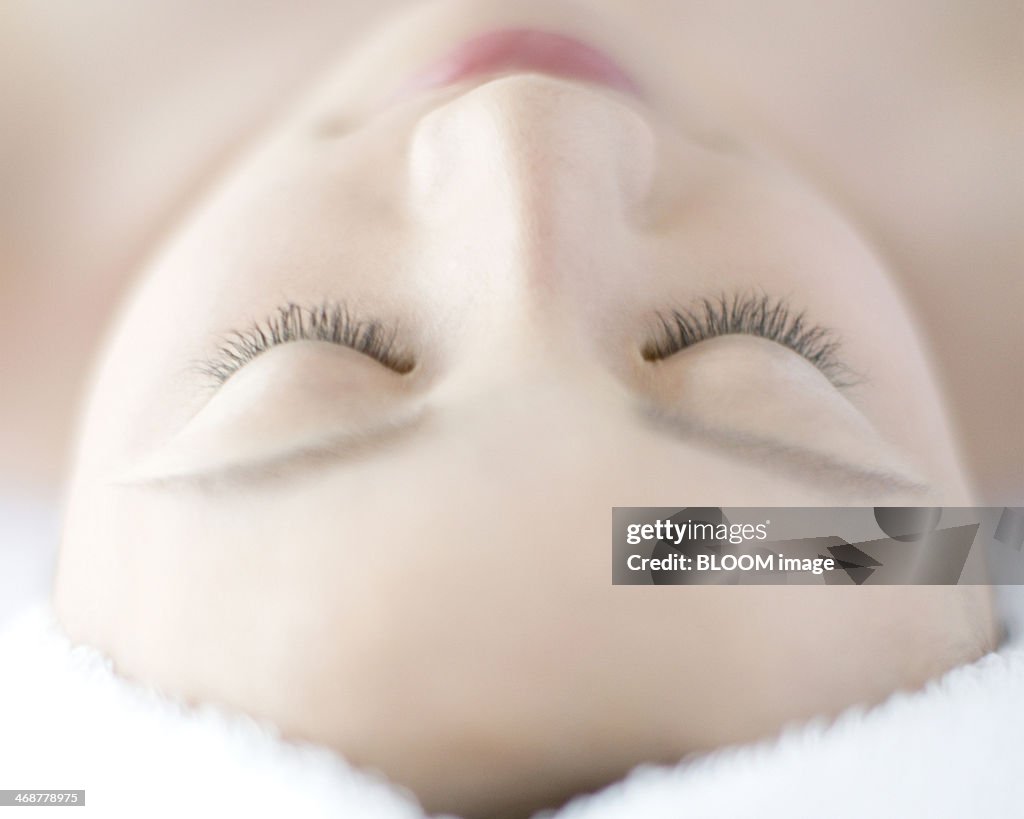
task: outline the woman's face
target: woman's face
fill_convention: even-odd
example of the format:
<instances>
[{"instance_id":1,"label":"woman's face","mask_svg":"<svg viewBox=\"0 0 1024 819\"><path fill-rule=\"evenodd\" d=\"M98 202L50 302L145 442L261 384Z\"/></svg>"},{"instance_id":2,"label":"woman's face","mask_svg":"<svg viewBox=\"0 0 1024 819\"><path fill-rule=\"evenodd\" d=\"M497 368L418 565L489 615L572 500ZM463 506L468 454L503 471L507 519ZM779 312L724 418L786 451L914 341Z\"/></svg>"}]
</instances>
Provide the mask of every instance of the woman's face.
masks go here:
<instances>
[{"instance_id":1,"label":"woman's face","mask_svg":"<svg viewBox=\"0 0 1024 819\"><path fill-rule=\"evenodd\" d=\"M627 22L516 4L515 9L435 5L384 30L214 186L146 270L111 339L89 406L69 506L57 588L57 607L71 634L109 651L123 671L192 698L218 700L273 719L289 734L325 742L434 796L436 751L480 770L437 798L465 808L501 788L486 771L571 782L601 781L639 758L659 758L769 730L781 720L881 694L947 663L970 628L959 589L779 589L611 588L609 571L611 506L966 504L970 501L915 329L881 263L851 225L800 179L742 138L707 126L714 98L667 85L655 56L621 38ZM548 74L514 72L410 91L406 78L468 37L513 23L579 36L614 55L644 91L639 95ZM834 622L861 618L867 635L834 645ZM746 707L708 708L711 690Z\"/></svg>"}]
</instances>

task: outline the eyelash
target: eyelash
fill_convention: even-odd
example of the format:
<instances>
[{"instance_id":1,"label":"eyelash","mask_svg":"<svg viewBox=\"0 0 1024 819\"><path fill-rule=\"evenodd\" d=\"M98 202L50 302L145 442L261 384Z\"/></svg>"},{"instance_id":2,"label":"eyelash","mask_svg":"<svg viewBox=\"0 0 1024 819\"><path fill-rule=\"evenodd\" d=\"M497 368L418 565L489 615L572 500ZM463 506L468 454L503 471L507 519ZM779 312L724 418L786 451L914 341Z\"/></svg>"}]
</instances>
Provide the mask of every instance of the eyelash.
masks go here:
<instances>
[{"instance_id":1,"label":"eyelash","mask_svg":"<svg viewBox=\"0 0 1024 819\"><path fill-rule=\"evenodd\" d=\"M691 308L676 308L656 314L660 326L641 352L644 359L651 362L661 361L702 341L730 334L748 334L776 342L806 358L840 388L851 386L859 381L839 357L840 343L833 330L808 322L805 312L794 312L786 301L761 294L724 295L701 299ZM302 340L322 341L348 347L370 357L399 374L406 374L414 368L415 360L397 344L395 333L378 320L356 318L344 304L328 301L314 307L305 307L289 302L265 319L253 323L247 330L229 332L214 353L199 365L200 371L220 385L250 361L277 345Z\"/></svg>"},{"instance_id":2,"label":"eyelash","mask_svg":"<svg viewBox=\"0 0 1024 819\"><path fill-rule=\"evenodd\" d=\"M274 346L300 340L321 341L347 347L366 355L400 374L409 373L416 363L396 342L395 332L386 328L379 320L356 318L345 305L334 302L326 302L314 307L305 307L289 302L265 319L255 322L247 330L230 332L222 340L220 347L205 361L200 364L200 370L219 384L223 383L242 367Z\"/></svg>"},{"instance_id":3,"label":"eyelash","mask_svg":"<svg viewBox=\"0 0 1024 819\"><path fill-rule=\"evenodd\" d=\"M804 311L794 311L786 301L761 294L724 294L717 297L700 299L692 308L677 308L657 314L658 327L654 337L641 351L644 359L653 362L660 361L702 341L730 334L748 334L776 342L798 353L819 369L838 388L853 386L858 380L840 358L840 341L831 329L809 322Z\"/></svg>"}]
</instances>

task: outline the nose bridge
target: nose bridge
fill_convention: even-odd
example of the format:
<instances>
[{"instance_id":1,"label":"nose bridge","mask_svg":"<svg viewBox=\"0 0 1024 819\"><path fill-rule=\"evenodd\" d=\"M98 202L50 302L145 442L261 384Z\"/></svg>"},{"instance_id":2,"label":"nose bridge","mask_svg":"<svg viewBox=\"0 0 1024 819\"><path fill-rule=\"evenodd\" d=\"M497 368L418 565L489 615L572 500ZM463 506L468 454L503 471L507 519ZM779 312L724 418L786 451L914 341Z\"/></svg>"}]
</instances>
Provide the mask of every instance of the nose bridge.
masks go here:
<instances>
[{"instance_id":1,"label":"nose bridge","mask_svg":"<svg viewBox=\"0 0 1024 819\"><path fill-rule=\"evenodd\" d=\"M631 404L625 390L600 358L580 353L580 348L570 344L545 344L533 333L495 339L495 343L474 348L459 360L433 392L433 398L450 418L466 417L469 425L478 417L488 417L496 440L507 442L510 435L524 441L547 440L551 449L574 449L584 440L589 441L612 429Z\"/></svg>"},{"instance_id":2,"label":"nose bridge","mask_svg":"<svg viewBox=\"0 0 1024 819\"><path fill-rule=\"evenodd\" d=\"M654 140L648 124L623 102L606 93L547 77L519 75L488 82L431 110L414 125L408 153L411 219L421 233L416 266L426 288L449 307L451 337L458 337L459 374L452 382L473 390L504 390L519 378L521 389L534 389L551 376L601 380L607 375L594 353L594 324L602 324L602 312L623 301L623 289L635 286L625 274L632 240L631 211L644 203L653 176Z\"/></svg>"},{"instance_id":3,"label":"nose bridge","mask_svg":"<svg viewBox=\"0 0 1024 819\"><path fill-rule=\"evenodd\" d=\"M415 125L409 154L411 197L416 217L428 226L433 238L464 249L476 249L478 257L495 262L487 267L491 287L533 292L535 298L556 299L601 273L602 248L627 237L630 213L649 189L653 163L651 131L637 114L612 96L552 78L521 74L491 81L434 109ZM500 263L515 258L513 267Z\"/></svg>"}]
</instances>

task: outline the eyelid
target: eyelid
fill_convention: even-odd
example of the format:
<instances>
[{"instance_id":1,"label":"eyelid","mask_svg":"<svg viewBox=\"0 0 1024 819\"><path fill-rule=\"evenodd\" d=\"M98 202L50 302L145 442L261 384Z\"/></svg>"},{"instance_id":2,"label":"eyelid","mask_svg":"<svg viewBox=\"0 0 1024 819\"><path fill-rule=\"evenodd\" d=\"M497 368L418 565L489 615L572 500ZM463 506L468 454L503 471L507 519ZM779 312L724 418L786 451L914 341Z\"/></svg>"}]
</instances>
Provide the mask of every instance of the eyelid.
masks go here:
<instances>
[{"instance_id":1,"label":"eyelid","mask_svg":"<svg viewBox=\"0 0 1024 819\"><path fill-rule=\"evenodd\" d=\"M359 449L364 441L376 438L379 431L406 424L424 411L423 396L415 380L407 380L348 347L323 344L286 344L270 350L214 392L190 418L168 438L116 470L118 483L140 483L177 476L223 471L232 464L278 463L282 452L315 450L328 441L332 453Z\"/></svg>"},{"instance_id":2,"label":"eyelid","mask_svg":"<svg viewBox=\"0 0 1024 819\"><path fill-rule=\"evenodd\" d=\"M197 366L198 371L220 385L258 356L279 345L297 341L321 341L349 348L365 355L402 376L415 368L415 359L398 343L396 329L375 318L358 317L343 303L328 300L313 306L302 306L292 302L285 303L264 319L253 322L247 329L230 331L221 337L219 347Z\"/></svg>"},{"instance_id":3,"label":"eyelid","mask_svg":"<svg viewBox=\"0 0 1024 819\"><path fill-rule=\"evenodd\" d=\"M840 339L831 329L809 321L805 312L794 310L786 300L756 293L735 293L700 299L692 307L676 307L656 314L657 327L651 338L641 349L641 356L648 362L661 361L703 341L727 335L750 335L778 343L802 356L821 371L836 388L847 388L862 380L840 359Z\"/></svg>"},{"instance_id":4,"label":"eyelid","mask_svg":"<svg viewBox=\"0 0 1024 819\"><path fill-rule=\"evenodd\" d=\"M799 450L816 453L804 464L815 469L832 460L860 465L867 480L863 487L882 474L907 476L903 488L915 492L927 487L927 470L912 453L905 451L875 424L871 413L856 400L856 394L836 389L819 369L784 346L764 340L739 338L735 335L711 339L703 349L680 353L680 366L666 366L648 381L639 396L647 407L647 419L672 419L673 424L655 424L663 429L684 429L684 438L693 441L725 441L717 432L728 431L734 450L741 454L745 446L771 462L771 449L760 444L767 442L792 454ZM793 466L799 459L789 458Z\"/></svg>"}]
</instances>

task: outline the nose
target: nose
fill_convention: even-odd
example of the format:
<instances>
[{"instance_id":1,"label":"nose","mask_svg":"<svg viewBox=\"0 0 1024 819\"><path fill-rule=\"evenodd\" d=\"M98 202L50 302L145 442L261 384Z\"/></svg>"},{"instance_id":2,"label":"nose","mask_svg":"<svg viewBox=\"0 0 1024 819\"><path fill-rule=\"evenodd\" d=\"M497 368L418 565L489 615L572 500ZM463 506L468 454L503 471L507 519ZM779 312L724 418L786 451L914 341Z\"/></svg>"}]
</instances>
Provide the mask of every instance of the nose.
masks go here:
<instances>
[{"instance_id":1,"label":"nose","mask_svg":"<svg viewBox=\"0 0 1024 819\"><path fill-rule=\"evenodd\" d=\"M476 247L482 259L516 258L515 275L524 283L549 294L569 288L573 274L594 275L598 269L587 257L624 238L630 229L630 214L638 209L650 189L654 163L653 135L646 121L624 101L606 90L541 75L514 75L487 82L433 109L414 125L408 157L412 207L416 220L428 225L434 235L456 237L460 248Z\"/></svg>"}]
</instances>

